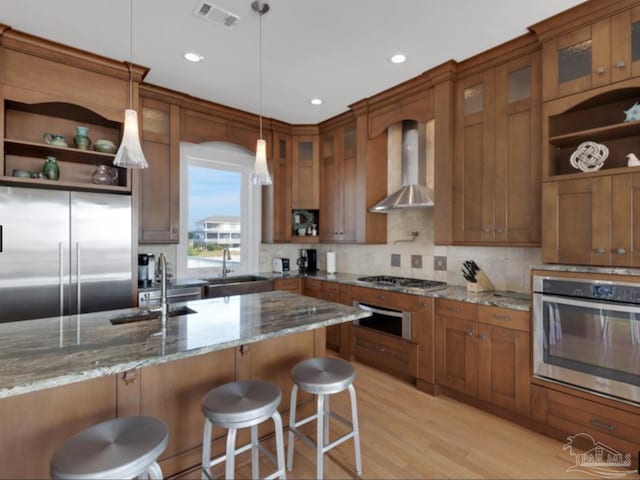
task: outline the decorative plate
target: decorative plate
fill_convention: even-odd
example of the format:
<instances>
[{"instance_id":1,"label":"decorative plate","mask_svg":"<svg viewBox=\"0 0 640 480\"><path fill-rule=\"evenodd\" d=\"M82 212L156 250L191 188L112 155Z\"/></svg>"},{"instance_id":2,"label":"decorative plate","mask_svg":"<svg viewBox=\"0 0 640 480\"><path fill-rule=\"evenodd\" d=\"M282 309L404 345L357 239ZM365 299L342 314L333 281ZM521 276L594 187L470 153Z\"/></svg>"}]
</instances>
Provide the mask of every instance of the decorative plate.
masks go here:
<instances>
[{"instance_id":1,"label":"decorative plate","mask_svg":"<svg viewBox=\"0 0 640 480\"><path fill-rule=\"evenodd\" d=\"M293 210L293 216L292 221L294 229L303 228L311 228L314 223L314 215L310 212L306 210Z\"/></svg>"},{"instance_id":2,"label":"decorative plate","mask_svg":"<svg viewBox=\"0 0 640 480\"><path fill-rule=\"evenodd\" d=\"M608 148L604 145L591 141L587 141L580 144L570 157L571 166L584 172L595 171L599 170L601 168L608 156L609 152Z\"/></svg>"}]
</instances>

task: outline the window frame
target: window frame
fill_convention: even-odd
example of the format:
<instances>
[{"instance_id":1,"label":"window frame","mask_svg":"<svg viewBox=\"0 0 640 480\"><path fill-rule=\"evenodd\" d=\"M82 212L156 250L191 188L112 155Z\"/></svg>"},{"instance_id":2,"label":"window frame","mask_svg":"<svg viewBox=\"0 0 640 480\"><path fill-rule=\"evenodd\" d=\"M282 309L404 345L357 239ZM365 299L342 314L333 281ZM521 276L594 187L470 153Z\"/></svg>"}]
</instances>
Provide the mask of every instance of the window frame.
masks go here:
<instances>
[{"instance_id":1,"label":"window frame","mask_svg":"<svg viewBox=\"0 0 640 480\"><path fill-rule=\"evenodd\" d=\"M220 276L222 272L221 267L199 268L188 268L187 263L188 232L188 166L193 165L213 168L241 173L241 212L240 216L241 234L241 264L234 263L232 275L255 273L259 270L259 250L261 239L261 219L262 189L251 184L249 179L255 159L254 153L241 146L225 142L208 142L197 144L186 142L180 142L180 232L176 258L176 273L178 278L204 278Z\"/></svg>"}]
</instances>

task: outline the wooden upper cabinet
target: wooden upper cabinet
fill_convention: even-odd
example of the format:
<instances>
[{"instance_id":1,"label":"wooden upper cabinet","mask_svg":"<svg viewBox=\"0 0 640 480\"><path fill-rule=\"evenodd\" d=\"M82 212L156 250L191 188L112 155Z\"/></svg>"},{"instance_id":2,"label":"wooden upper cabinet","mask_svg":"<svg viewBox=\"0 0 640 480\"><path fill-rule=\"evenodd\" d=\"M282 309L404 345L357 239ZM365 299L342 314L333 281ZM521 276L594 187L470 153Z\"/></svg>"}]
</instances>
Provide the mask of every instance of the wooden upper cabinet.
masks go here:
<instances>
[{"instance_id":1,"label":"wooden upper cabinet","mask_svg":"<svg viewBox=\"0 0 640 480\"><path fill-rule=\"evenodd\" d=\"M291 209L300 209L315 210L319 209L319 140L317 135L293 135L292 140L292 194Z\"/></svg>"},{"instance_id":2,"label":"wooden upper cabinet","mask_svg":"<svg viewBox=\"0 0 640 480\"><path fill-rule=\"evenodd\" d=\"M635 213L640 206L640 173L591 176L585 178L551 181L543 185L544 224L543 261L551 263L559 263L610 266L640 266L640 221Z\"/></svg>"},{"instance_id":3,"label":"wooden upper cabinet","mask_svg":"<svg viewBox=\"0 0 640 480\"><path fill-rule=\"evenodd\" d=\"M142 105L142 146L149 168L141 170L139 188L140 201L139 218L139 243L178 243L179 239L179 144L180 140L179 107L170 103L143 97L141 101Z\"/></svg>"},{"instance_id":4,"label":"wooden upper cabinet","mask_svg":"<svg viewBox=\"0 0 640 480\"><path fill-rule=\"evenodd\" d=\"M356 125L354 121L347 125L321 135L320 184L320 214L321 218L320 231L320 241L335 243L356 241L356 215L365 213L358 212L355 191L357 183L356 161Z\"/></svg>"},{"instance_id":5,"label":"wooden upper cabinet","mask_svg":"<svg viewBox=\"0 0 640 480\"><path fill-rule=\"evenodd\" d=\"M272 185L268 187L263 187L263 242L274 242L278 243L289 242L291 238L291 199L292 195L291 188L292 179L291 158L291 136L274 132L272 136L271 147L272 155L268 156L270 170L272 177Z\"/></svg>"},{"instance_id":6,"label":"wooden upper cabinet","mask_svg":"<svg viewBox=\"0 0 640 480\"><path fill-rule=\"evenodd\" d=\"M532 28L542 33L543 47L544 76L543 97L545 101L599 87L640 76L640 6L636 6L620 12L616 12L607 17L592 21L576 29L574 24L567 28L567 33L559 32L550 38L546 33L547 27L544 22Z\"/></svg>"},{"instance_id":7,"label":"wooden upper cabinet","mask_svg":"<svg viewBox=\"0 0 640 480\"><path fill-rule=\"evenodd\" d=\"M540 148L540 67L539 54L535 52L458 80L456 87L455 120L455 151L453 169L453 240L455 244L477 244L534 245L540 242L540 183L541 171Z\"/></svg>"}]
</instances>

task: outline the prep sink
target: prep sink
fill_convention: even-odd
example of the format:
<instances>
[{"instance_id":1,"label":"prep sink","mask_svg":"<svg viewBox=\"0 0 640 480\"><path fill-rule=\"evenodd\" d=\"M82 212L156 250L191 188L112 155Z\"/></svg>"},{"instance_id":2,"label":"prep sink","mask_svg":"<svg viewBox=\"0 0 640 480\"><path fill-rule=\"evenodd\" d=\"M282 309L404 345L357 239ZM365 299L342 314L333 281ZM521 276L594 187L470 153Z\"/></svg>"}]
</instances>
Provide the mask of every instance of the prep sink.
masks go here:
<instances>
[{"instance_id":1,"label":"prep sink","mask_svg":"<svg viewBox=\"0 0 640 480\"><path fill-rule=\"evenodd\" d=\"M112 325L117 325L136 322L156 319L160 319L160 312L156 310L142 310L138 312L128 313L116 316L109 319ZM170 308L167 316L170 317L198 313L194 310L186 306L182 306L172 309Z\"/></svg>"},{"instance_id":2,"label":"prep sink","mask_svg":"<svg viewBox=\"0 0 640 480\"><path fill-rule=\"evenodd\" d=\"M202 279L208 283L204 288L204 294L205 298L213 298L244 294L264 292L273 290L273 281L265 277L253 275L240 275L236 276L210 278Z\"/></svg>"}]
</instances>

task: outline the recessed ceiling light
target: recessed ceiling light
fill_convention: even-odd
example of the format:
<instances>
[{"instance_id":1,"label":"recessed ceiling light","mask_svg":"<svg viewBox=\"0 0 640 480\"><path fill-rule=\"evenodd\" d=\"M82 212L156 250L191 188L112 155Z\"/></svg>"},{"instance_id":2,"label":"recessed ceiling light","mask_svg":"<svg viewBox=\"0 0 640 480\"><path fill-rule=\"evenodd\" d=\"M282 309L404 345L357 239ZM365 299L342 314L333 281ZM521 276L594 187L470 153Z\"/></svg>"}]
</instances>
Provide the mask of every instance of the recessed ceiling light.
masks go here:
<instances>
[{"instance_id":1,"label":"recessed ceiling light","mask_svg":"<svg viewBox=\"0 0 640 480\"><path fill-rule=\"evenodd\" d=\"M184 58L189 61L194 62L198 62L203 61L204 57L194 52L187 52L184 54Z\"/></svg>"},{"instance_id":2,"label":"recessed ceiling light","mask_svg":"<svg viewBox=\"0 0 640 480\"><path fill-rule=\"evenodd\" d=\"M399 53L394 55L390 58L390 61L395 64L400 64L405 62L406 60L406 55Z\"/></svg>"},{"instance_id":3,"label":"recessed ceiling light","mask_svg":"<svg viewBox=\"0 0 640 480\"><path fill-rule=\"evenodd\" d=\"M313 105L321 105L323 103L322 99L318 98L314 98L310 100L310 103Z\"/></svg>"}]
</instances>

